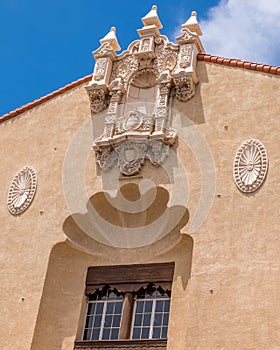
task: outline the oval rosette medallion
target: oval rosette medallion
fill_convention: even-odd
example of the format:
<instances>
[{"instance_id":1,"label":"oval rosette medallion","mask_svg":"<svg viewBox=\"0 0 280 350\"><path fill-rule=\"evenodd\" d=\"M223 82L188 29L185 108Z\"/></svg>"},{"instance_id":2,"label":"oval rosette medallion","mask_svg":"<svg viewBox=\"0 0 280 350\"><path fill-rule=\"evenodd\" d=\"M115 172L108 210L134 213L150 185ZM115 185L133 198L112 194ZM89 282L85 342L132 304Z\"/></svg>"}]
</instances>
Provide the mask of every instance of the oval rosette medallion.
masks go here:
<instances>
[{"instance_id":1,"label":"oval rosette medallion","mask_svg":"<svg viewBox=\"0 0 280 350\"><path fill-rule=\"evenodd\" d=\"M34 197L36 190L37 182L36 173L34 169L30 166L26 166L19 171L12 181L9 189L8 198L8 203L7 203L9 211L14 215L18 215L25 211L31 203Z\"/></svg>"},{"instance_id":2,"label":"oval rosette medallion","mask_svg":"<svg viewBox=\"0 0 280 350\"><path fill-rule=\"evenodd\" d=\"M261 142L257 140L251 139L247 140L241 145L236 154L233 167L233 173L235 182L237 186L242 192L249 193L256 191L262 184L266 176L267 171L268 167L268 159L267 154L265 148Z\"/></svg>"}]
</instances>

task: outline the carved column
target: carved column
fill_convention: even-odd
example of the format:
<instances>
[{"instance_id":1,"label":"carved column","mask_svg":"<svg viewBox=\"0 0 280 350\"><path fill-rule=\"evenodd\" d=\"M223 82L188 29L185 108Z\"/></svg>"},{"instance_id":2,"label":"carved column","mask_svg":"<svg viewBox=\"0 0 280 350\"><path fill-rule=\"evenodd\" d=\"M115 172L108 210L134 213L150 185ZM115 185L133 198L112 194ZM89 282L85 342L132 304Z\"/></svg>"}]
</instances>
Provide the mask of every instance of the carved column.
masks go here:
<instances>
[{"instance_id":1,"label":"carved column","mask_svg":"<svg viewBox=\"0 0 280 350\"><path fill-rule=\"evenodd\" d=\"M119 339L130 339L130 335L132 319L133 314L134 296L132 292L126 292L124 296L123 306L122 317L119 335Z\"/></svg>"},{"instance_id":2,"label":"carved column","mask_svg":"<svg viewBox=\"0 0 280 350\"><path fill-rule=\"evenodd\" d=\"M93 74L92 79L88 86L86 88L88 92L90 103L91 110L93 113L97 113L107 108L108 102L108 89L113 63L116 59L116 55L115 51L120 49L116 36L116 30L113 26L110 31L104 38L100 40L101 46L97 50L92 53L96 61Z\"/></svg>"},{"instance_id":3,"label":"carved column","mask_svg":"<svg viewBox=\"0 0 280 350\"><path fill-rule=\"evenodd\" d=\"M119 77L110 84L109 88L111 99L110 97L110 102L107 114L105 118L105 123L104 130L103 139L107 139L113 137L114 135L116 122L118 117L118 108L122 95L125 91L124 85Z\"/></svg>"},{"instance_id":4,"label":"carved column","mask_svg":"<svg viewBox=\"0 0 280 350\"><path fill-rule=\"evenodd\" d=\"M159 97L157 101L155 115L155 128L154 133L159 134L164 133L165 131L166 123L168 115L168 101L171 85L171 78L168 72L167 71L162 73L159 79Z\"/></svg>"}]
</instances>

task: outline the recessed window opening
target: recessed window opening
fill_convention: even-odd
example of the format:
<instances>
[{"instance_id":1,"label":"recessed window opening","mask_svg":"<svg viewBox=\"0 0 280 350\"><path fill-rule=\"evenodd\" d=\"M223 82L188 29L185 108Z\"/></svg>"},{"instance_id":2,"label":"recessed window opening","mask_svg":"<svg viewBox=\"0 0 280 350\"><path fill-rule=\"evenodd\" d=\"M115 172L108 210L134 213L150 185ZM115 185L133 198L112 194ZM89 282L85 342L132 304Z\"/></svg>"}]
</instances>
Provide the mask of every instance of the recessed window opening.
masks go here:
<instances>
[{"instance_id":1,"label":"recessed window opening","mask_svg":"<svg viewBox=\"0 0 280 350\"><path fill-rule=\"evenodd\" d=\"M166 292L160 288L156 290L154 288L150 288L146 290L141 290L136 296L134 307L133 324L131 336L132 339L158 339L167 338L168 323L170 306L170 293Z\"/></svg>"},{"instance_id":2,"label":"recessed window opening","mask_svg":"<svg viewBox=\"0 0 280 350\"><path fill-rule=\"evenodd\" d=\"M83 340L114 340L118 339L120 326L123 302L123 296L115 290L111 290L105 286L102 291L98 291L94 294L88 297L86 318L85 322Z\"/></svg>"},{"instance_id":3,"label":"recessed window opening","mask_svg":"<svg viewBox=\"0 0 280 350\"><path fill-rule=\"evenodd\" d=\"M89 267L87 275L85 293L87 296L87 306L81 342L76 341L76 344L82 345L84 341L88 342L86 346L109 346L107 342L132 341L130 343L138 346L140 341L160 344L165 347L167 338L172 281L174 268L174 263L160 263L156 264L123 265L113 266L103 266Z\"/></svg>"}]
</instances>

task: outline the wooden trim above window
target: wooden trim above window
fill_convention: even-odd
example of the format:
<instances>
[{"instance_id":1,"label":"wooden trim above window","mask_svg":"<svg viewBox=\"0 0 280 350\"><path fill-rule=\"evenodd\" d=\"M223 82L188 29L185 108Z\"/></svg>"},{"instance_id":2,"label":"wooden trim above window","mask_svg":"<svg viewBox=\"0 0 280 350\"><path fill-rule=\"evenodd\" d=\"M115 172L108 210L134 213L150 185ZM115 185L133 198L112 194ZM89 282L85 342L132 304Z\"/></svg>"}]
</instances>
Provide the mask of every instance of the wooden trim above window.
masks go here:
<instances>
[{"instance_id":1,"label":"wooden trim above window","mask_svg":"<svg viewBox=\"0 0 280 350\"><path fill-rule=\"evenodd\" d=\"M106 285L109 285L111 289L117 288L116 289L123 292L128 291L136 291L143 287L145 288L147 284L152 283L165 289L169 289L170 290L173 277L174 267L173 261L168 263L145 264L110 266L105 266L89 267L88 270L86 282L86 295L93 294L96 290L101 289Z\"/></svg>"}]
</instances>

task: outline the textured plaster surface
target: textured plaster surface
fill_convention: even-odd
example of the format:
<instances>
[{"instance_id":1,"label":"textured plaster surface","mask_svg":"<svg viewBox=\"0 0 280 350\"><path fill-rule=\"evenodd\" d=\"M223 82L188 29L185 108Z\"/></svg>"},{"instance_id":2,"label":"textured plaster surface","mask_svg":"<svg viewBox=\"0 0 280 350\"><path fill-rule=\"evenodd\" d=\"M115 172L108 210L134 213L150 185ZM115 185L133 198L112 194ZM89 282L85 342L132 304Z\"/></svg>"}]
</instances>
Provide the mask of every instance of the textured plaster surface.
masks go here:
<instances>
[{"instance_id":1,"label":"textured plaster surface","mask_svg":"<svg viewBox=\"0 0 280 350\"><path fill-rule=\"evenodd\" d=\"M214 158L216 173L216 191L213 206L204 224L193 235L188 235L188 225L180 230L187 234L180 240L175 231L159 242L145 248L131 249L118 249L105 246L84 235L72 222L64 200L62 185L62 171L65 152L75 133L90 117L88 97L83 86L77 87L16 117L10 119L0 124L0 153L3 170L0 174L1 270L1 324L0 339L1 349L56 350L72 349L74 339L80 339L85 305L84 291L87 266L143 263L175 261L175 265L168 339L168 350L219 350L280 349L279 332L280 316L280 290L279 267L280 262L279 215L279 168L280 164L279 147L279 77L257 72L202 62L198 62L198 76L200 81L194 98L186 103L175 102L174 107L194 122L208 143ZM250 138L259 139L266 148L269 160L269 168L266 180L259 190L249 195L240 192L235 185L232 175L232 164L236 151L243 141ZM12 217L7 208L7 195L10 182L18 171L25 165L31 165L37 171L38 183L36 195L31 205L22 215ZM191 220L197 207L201 191L201 179L197 163L189 148L181 141L175 151L187 168L190 188L188 208ZM91 156L87 163L85 178L89 198L101 190L100 171ZM153 178L157 185L169 189L168 179L161 169L145 164L142 169L143 176ZM116 223L125 218L116 214Z\"/></svg>"}]
</instances>

